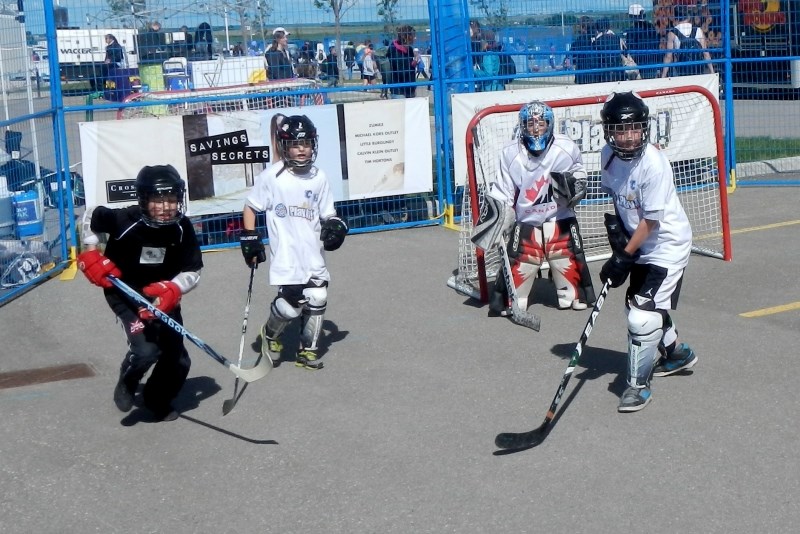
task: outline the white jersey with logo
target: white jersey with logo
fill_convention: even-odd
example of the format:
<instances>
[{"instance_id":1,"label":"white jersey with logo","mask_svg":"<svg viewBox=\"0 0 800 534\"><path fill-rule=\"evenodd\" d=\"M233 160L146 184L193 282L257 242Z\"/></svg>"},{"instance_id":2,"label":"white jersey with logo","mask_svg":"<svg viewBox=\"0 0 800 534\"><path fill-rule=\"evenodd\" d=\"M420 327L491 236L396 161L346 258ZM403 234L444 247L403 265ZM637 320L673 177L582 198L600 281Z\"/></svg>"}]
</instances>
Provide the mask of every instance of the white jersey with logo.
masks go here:
<instances>
[{"instance_id":1,"label":"white jersey with logo","mask_svg":"<svg viewBox=\"0 0 800 534\"><path fill-rule=\"evenodd\" d=\"M271 286L305 284L312 278L330 281L330 276L324 260L322 244L320 240L321 221L336 215L333 198L326 175L322 170L314 167L306 174L295 174L281 161L264 170L256 177L254 186L246 199L246 204L258 212L266 212L270 254L269 278Z\"/></svg>"},{"instance_id":2,"label":"white jersey with logo","mask_svg":"<svg viewBox=\"0 0 800 534\"><path fill-rule=\"evenodd\" d=\"M671 166L665 155L655 146L648 144L642 155L630 161L623 160L616 156L610 146L604 146L601 153L602 176L601 181L602 189L612 197L618 214L626 230L631 236L642 219L655 220L660 222L640 247L641 257L637 263L651 264L666 268L684 268L687 264L691 250L692 238L691 226L677 195Z\"/></svg>"},{"instance_id":3,"label":"white jersey with logo","mask_svg":"<svg viewBox=\"0 0 800 534\"><path fill-rule=\"evenodd\" d=\"M540 227L547 220L575 217L574 210L555 201L552 193L550 172L565 173L583 169L582 157L578 146L566 136L555 133L553 141L544 154L538 157L533 156L519 140L510 143L503 148L499 156L499 175L496 182L490 188L489 195L515 208L517 221Z\"/></svg>"}]
</instances>

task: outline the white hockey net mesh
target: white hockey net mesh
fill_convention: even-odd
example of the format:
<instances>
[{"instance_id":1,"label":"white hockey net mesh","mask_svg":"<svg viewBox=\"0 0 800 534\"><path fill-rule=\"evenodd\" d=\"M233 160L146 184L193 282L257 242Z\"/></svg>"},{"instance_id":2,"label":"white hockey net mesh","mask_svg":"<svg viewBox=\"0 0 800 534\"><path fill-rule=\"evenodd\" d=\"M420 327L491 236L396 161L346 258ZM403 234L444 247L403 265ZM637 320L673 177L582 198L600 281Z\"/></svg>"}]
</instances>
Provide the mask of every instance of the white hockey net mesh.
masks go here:
<instances>
[{"instance_id":1,"label":"white hockey net mesh","mask_svg":"<svg viewBox=\"0 0 800 534\"><path fill-rule=\"evenodd\" d=\"M639 92L650 108L651 134L650 142L660 147L671 162L680 199L693 228L693 251L728 260L730 256L721 118L717 101L707 90L694 86L664 90ZM492 251L485 256L472 243L473 221L477 220L484 193L497 176L500 149L516 138L519 109L525 102L519 104L494 106L481 111L472 119L467 135L467 160L468 178L462 199L458 270L448 281L449 286L466 295L486 300L488 283L496 276L501 260ZM576 209L584 244L587 261L603 259L611 255L602 218L605 212L613 213L614 209L610 198L600 190L600 150L605 143L600 115L605 96L548 101L556 117L555 131L565 134L578 143L589 178L587 196Z\"/></svg>"},{"instance_id":2,"label":"white hockey net mesh","mask_svg":"<svg viewBox=\"0 0 800 534\"><path fill-rule=\"evenodd\" d=\"M290 80L190 90L175 90L135 93L125 98L124 103L146 103L151 105L119 108L116 119L140 118L173 115L188 115L264 109L282 108L299 106L320 105L325 103L324 95L320 93L308 93L298 94L299 91L307 91L318 89L321 85L318 80L298 78Z\"/></svg>"}]
</instances>

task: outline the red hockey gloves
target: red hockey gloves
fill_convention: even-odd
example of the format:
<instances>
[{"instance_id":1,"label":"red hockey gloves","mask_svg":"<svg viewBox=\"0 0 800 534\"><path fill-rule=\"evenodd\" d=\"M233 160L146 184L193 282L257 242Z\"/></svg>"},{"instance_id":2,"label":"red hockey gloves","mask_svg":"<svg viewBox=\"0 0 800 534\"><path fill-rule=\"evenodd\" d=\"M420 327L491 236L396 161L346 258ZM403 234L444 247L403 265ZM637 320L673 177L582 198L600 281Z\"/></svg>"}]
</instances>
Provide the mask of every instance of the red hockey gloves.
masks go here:
<instances>
[{"instance_id":1,"label":"red hockey gloves","mask_svg":"<svg viewBox=\"0 0 800 534\"><path fill-rule=\"evenodd\" d=\"M77 258L77 266L84 274L89 281L93 284L103 288L109 288L113 287L107 276L112 275L116 277L121 277L122 273L112 261L96 250L92 250L81 253Z\"/></svg>"},{"instance_id":2,"label":"red hockey gloves","mask_svg":"<svg viewBox=\"0 0 800 534\"><path fill-rule=\"evenodd\" d=\"M639 255L631 255L623 251L620 252L614 252L612 256L603 266L600 272L600 279L604 282L609 281L611 287L614 288L621 286L626 280Z\"/></svg>"},{"instance_id":3,"label":"red hockey gloves","mask_svg":"<svg viewBox=\"0 0 800 534\"><path fill-rule=\"evenodd\" d=\"M256 265L265 261L266 261L266 254L264 245L259 234L254 230L242 230L239 240L243 256L247 265L252 266L255 259Z\"/></svg>"},{"instance_id":4,"label":"red hockey gloves","mask_svg":"<svg viewBox=\"0 0 800 534\"><path fill-rule=\"evenodd\" d=\"M167 314L174 310L181 300L182 293L179 287L176 283L169 281L163 281L148 285L143 288L144 295L155 299L153 303L158 309Z\"/></svg>"},{"instance_id":5,"label":"red hockey gloves","mask_svg":"<svg viewBox=\"0 0 800 534\"><path fill-rule=\"evenodd\" d=\"M324 250L329 251L337 250L342 245L349 230L347 225L341 218L333 216L322 222L321 226L320 239L323 243Z\"/></svg>"}]
</instances>

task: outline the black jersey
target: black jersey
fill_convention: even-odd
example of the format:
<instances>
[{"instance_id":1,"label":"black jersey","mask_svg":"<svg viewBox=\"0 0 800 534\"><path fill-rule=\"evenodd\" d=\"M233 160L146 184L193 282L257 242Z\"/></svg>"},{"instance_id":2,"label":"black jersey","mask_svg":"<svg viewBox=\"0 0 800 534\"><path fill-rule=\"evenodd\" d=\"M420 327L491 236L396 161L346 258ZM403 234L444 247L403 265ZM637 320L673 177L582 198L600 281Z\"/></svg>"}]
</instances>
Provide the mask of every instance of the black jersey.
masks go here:
<instances>
[{"instance_id":1,"label":"black jersey","mask_svg":"<svg viewBox=\"0 0 800 534\"><path fill-rule=\"evenodd\" d=\"M170 280L182 272L199 272L203 265L202 256L193 226L187 217L182 217L178 223L156 227L148 226L141 217L141 210L138 206L116 209L99 206L93 210L91 221L91 230L97 234L104 233L108 234L108 240L104 254L115 263L122 273L121 279L138 291L148 284L165 280ZM114 291L106 289L106 293Z\"/></svg>"}]
</instances>

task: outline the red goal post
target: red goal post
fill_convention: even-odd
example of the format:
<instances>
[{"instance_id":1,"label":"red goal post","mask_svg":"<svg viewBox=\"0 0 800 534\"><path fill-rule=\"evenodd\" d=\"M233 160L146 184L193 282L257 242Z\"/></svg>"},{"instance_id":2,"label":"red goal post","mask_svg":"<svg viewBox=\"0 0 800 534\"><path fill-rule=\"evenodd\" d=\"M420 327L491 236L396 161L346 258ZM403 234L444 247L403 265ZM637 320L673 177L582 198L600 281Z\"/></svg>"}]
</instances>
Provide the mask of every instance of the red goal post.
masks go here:
<instances>
[{"instance_id":1,"label":"red goal post","mask_svg":"<svg viewBox=\"0 0 800 534\"><path fill-rule=\"evenodd\" d=\"M730 261L731 251L721 113L716 96L699 85L650 90L638 91L650 108L650 141L664 151L672 165L678 194L693 229L693 252ZM449 286L468 296L487 302L489 283L500 269L500 258L492 251L485 254L471 243L474 221L477 221L485 192L497 176L500 149L517 137L518 111L525 102L491 106L480 110L468 124L466 137L467 177L462 199L458 269L448 281ZM555 132L565 134L579 145L589 179L587 196L576 208L587 260L596 261L610 256L602 214L614 211L612 201L600 188L600 151L605 142L599 112L608 95L593 96L547 100L555 115Z\"/></svg>"}]
</instances>

